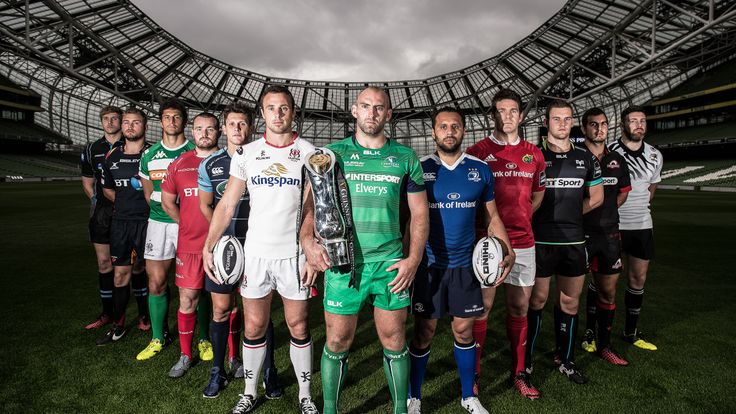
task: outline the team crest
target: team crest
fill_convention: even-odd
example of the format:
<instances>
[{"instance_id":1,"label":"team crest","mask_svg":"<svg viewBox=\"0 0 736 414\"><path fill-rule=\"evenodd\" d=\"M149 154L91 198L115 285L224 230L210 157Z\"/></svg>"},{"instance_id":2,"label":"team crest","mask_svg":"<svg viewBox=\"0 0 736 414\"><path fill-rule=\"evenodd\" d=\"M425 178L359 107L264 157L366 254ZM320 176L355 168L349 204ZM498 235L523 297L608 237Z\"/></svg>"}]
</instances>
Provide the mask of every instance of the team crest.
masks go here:
<instances>
[{"instance_id":1,"label":"team crest","mask_svg":"<svg viewBox=\"0 0 736 414\"><path fill-rule=\"evenodd\" d=\"M300 155L300 150L296 148L292 148L289 153L288 157L291 161L295 162L299 162L301 158Z\"/></svg>"},{"instance_id":2,"label":"team crest","mask_svg":"<svg viewBox=\"0 0 736 414\"><path fill-rule=\"evenodd\" d=\"M468 175L468 180L474 182L478 182L481 180L480 175L477 169L473 168L469 170Z\"/></svg>"},{"instance_id":3,"label":"team crest","mask_svg":"<svg viewBox=\"0 0 736 414\"><path fill-rule=\"evenodd\" d=\"M607 168L612 169L616 169L620 167L620 165L616 160L612 160L607 164Z\"/></svg>"},{"instance_id":4,"label":"team crest","mask_svg":"<svg viewBox=\"0 0 736 414\"><path fill-rule=\"evenodd\" d=\"M242 155L244 151L242 146L236 149L236 152L240 155Z\"/></svg>"},{"instance_id":5,"label":"team crest","mask_svg":"<svg viewBox=\"0 0 736 414\"><path fill-rule=\"evenodd\" d=\"M534 158L532 154L526 154L522 156L522 161L527 164L531 164L534 160Z\"/></svg>"},{"instance_id":6,"label":"team crest","mask_svg":"<svg viewBox=\"0 0 736 414\"><path fill-rule=\"evenodd\" d=\"M393 156L387 156L382 164L384 168L394 168L399 166L397 157Z\"/></svg>"},{"instance_id":7,"label":"team crest","mask_svg":"<svg viewBox=\"0 0 736 414\"><path fill-rule=\"evenodd\" d=\"M424 312L424 307L422 303L420 302L416 303L415 302L414 308L416 312Z\"/></svg>"}]
</instances>

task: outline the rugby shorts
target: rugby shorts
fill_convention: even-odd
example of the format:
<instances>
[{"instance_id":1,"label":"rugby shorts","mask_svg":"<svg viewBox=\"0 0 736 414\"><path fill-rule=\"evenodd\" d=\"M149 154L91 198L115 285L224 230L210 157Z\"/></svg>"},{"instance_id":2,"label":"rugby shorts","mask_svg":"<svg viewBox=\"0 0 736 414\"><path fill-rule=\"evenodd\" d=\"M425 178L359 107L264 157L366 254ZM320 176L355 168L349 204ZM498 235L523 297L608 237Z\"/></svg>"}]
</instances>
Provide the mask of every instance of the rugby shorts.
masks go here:
<instances>
[{"instance_id":1,"label":"rugby shorts","mask_svg":"<svg viewBox=\"0 0 736 414\"><path fill-rule=\"evenodd\" d=\"M97 204L91 214L88 225L89 238L92 243L101 244L110 244L110 235L113 210L113 206L109 202L104 204Z\"/></svg>"},{"instance_id":2,"label":"rugby shorts","mask_svg":"<svg viewBox=\"0 0 736 414\"><path fill-rule=\"evenodd\" d=\"M206 277L203 266L203 257L201 253L177 253L176 256L175 279L175 283L177 287L192 289L202 289L204 285L204 278Z\"/></svg>"},{"instance_id":3,"label":"rugby shorts","mask_svg":"<svg viewBox=\"0 0 736 414\"><path fill-rule=\"evenodd\" d=\"M164 260L173 259L176 255L176 251L178 235L178 223L165 223L149 219L148 224L144 257L145 259L160 260Z\"/></svg>"},{"instance_id":4,"label":"rugby shorts","mask_svg":"<svg viewBox=\"0 0 736 414\"><path fill-rule=\"evenodd\" d=\"M297 270L297 260L299 260L299 269L304 269L305 255L283 259L270 259L255 257L250 257L246 255L244 260L245 264L245 272L240 288L241 297L249 299L256 299L264 297L274 290L278 292L282 298L294 300L307 300L311 295L311 288L302 285Z\"/></svg>"},{"instance_id":5,"label":"rugby shorts","mask_svg":"<svg viewBox=\"0 0 736 414\"><path fill-rule=\"evenodd\" d=\"M354 287L349 287L350 271L341 272L339 268L334 267L327 270L325 274L324 310L334 314L352 315L357 314L366 302L382 310L397 310L405 308L411 305L409 288L397 293L390 292L391 287L387 285L396 277L398 270L386 271L386 269L401 259L357 264L355 271L355 283Z\"/></svg>"},{"instance_id":6,"label":"rugby shorts","mask_svg":"<svg viewBox=\"0 0 736 414\"><path fill-rule=\"evenodd\" d=\"M643 260L653 260L655 256L653 229L634 230L620 230L622 251L626 254Z\"/></svg>"},{"instance_id":7,"label":"rugby shorts","mask_svg":"<svg viewBox=\"0 0 736 414\"><path fill-rule=\"evenodd\" d=\"M140 220L119 220L113 219L111 223L110 232L110 252L113 266L126 266L134 264L137 258L143 258L148 223L146 219Z\"/></svg>"},{"instance_id":8,"label":"rugby shorts","mask_svg":"<svg viewBox=\"0 0 736 414\"><path fill-rule=\"evenodd\" d=\"M464 268L439 268L420 265L417 271L411 291L412 313L427 319L438 319L448 314L454 317L465 318L480 316L484 310L480 284L470 267Z\"/></svg>"},{"instance_id":9,"label":"rugby shorts","mask_svg":"<svg viewBox=\"0 0 736 414\"><path fill-rule=\"evenodd\" d=\"M621 252L621 239L619 231L615 230L600 232L589 232L586 236L586 249L588 260L588 266L591 272L601 275L615 275L621 272L622 267Z\"/></svg>"},{"instance_id":10,"label":"rugby shorts","mask_svg":"<svg viewBox=\"0 0 736 414\"><path fill-rule=\"evenodd\" d=\"M529 287L534 286L535 281L536 263L536 256L535 247L530 247L528 248L523 248L513 249L516 256L515 262L509 274L503 283L521 287Z\"/></svg>"},{"instance_id":11,"label":"rugby shorts","mask_svg":"<svg viewBox=\"0 0 736 414\"><path fill-rule=\"evenodd\" d=\"M585 243L576 244L556 245L542 244L538 243L535 247L536 261L536 278L543 278L550 277L554 275L570 277L584 276L587 270L587 263L585 247Z\"/></svg>"}]
</instances>

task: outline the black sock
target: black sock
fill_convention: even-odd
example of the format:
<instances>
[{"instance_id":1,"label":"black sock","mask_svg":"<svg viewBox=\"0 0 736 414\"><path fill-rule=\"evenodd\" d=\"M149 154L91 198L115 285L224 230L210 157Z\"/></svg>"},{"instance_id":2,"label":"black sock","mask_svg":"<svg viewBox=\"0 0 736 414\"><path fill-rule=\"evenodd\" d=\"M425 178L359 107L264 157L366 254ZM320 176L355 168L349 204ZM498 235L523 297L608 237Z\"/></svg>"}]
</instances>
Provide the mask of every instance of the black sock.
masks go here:
<instances>
[{"instance_id":1,"label":"black sock","mask_svg":"<svg viewBox=\"0 0 736 414\"><path fill-rule=\"evenodd\" d=\"M554 310L555 348L555 353L557 356L562 357L563 349L564 335L560 331L560 326L563 322L563 313L559 307L555 305Z\"/></svg>"},{"instance_id":2,"label":"black sock","mask_svg":"<svg viewBox=\"0 0 736 414\"><path fill-rule=\"evenodd\" d=\"M598 293L596 288L591 280L588 285L586 299L586 330L590 330L595 332L596 328L596 312L598 300Z\"/></svg>"},{"instance_id":3,"label":"black sock","mask_svg":"<svg viewBox=\"0 0 736 414\"><path fill-rule=\"evenodd\" d=\"M215 322L213 319L210 323L210 337L213 349L213 367L217 367L220 368L220 372L224 375L224 363L229 333L229 318L222 322Z\"/></svg>"},{"instance_id":4,"label":"black sock","mask_svg":"<svg viewBox=\"0 0 736 414\"><path fill-rule=\"evenodd\" d=\"M542 309L536 310L529 308L527 315L528 325L526 345L525 356L525 368L532 368L532 357L533 351L538 335L541 330L542 316Z\"/></svg>"},{"instance_id":5,"label":"black sock","mask_svg":"<svg viewBox=\"0 0 736 414\"><path fill-rule=\"evenodd\" d=\"M561 359L563 363L574 361L574 352L578 321L577 315L571 315L564 312L560 309L556 308L556 312L559 309L559 321L556 325L556 331L560 341L559 346Z\"/></svg>"},{"instance_id":6,"label":"black sock","mask_svg":"<svg viewBox=\"0 0 736 414\"><path fill-rule=\"evenodd\" d=\"M124 325L125 320L125 316L127 305L129 301L130 293L130 289L129 285L119 287L115 287L113 291L114 307L113 322L121 326Z\"/></svg>"},{"instance_id":7,"label":"black sock","mask_svg":"<svg viewBox=\"0 0 736 414\"><path fill-rule=\"evenodd\" d=\"M148 279L147 274L144 270L142 273L133 273L131 281L134 296L135 296L137 304L139 316L149 316L148 305Z\"/></svg>"},{"instance_id":8,"label":"black sock","mask_svg":"<svg viewBox=\"0 0 736 414\"><path fill-rule=\"evenodd\" d=\"M113 317L114 307L113 293L114 285L114 270L104 273L98 273L99 292L102 305L102 313L110 317Z\"/></svg>"},{"instance_id":9,"label":"black sock","mask_svg":"<svg viewBox=\"0 0 736 414\"><path fill-rule=\"evenodd\" d=\"M615 314L615 304L609 304L599 303L597 311L598 337L598 342L597 347L599 351L603 350L610 345L611 332Z\"/></svg>"},{"instance_id":10,"label":"black sock","mask_svg":"<svg viewBox=\"0 0 736 414\"><path fill-rule=\"evenodd\" d=\"M273 321L269 319L265 337L267 345L266 354L264 364L264 369L276 369L274 357L274 327L272 322Z\"/></svg>"},{"instance_id":11,"label":"black sock","mask_svg":"<svg viewBox=\"0 0 736 414\"><path fill-rule=\"evenodd\" d=\"M638 321L643 301L644 289L635 289L629 286L625 293L626 316L624 334L627 335L633 335L636 331Z\"/></svg>"}]
</instances>

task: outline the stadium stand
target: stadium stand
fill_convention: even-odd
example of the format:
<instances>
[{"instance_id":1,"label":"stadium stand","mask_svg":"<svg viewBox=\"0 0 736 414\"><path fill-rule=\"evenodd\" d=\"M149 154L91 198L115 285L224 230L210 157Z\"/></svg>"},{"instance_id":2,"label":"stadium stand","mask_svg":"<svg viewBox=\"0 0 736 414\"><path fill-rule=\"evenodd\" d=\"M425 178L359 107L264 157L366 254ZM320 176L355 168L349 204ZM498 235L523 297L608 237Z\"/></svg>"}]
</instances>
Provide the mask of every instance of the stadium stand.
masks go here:
<instances>
[{"instance_id":1,"label":"stadium stand","mask_svg":"<svg viewBox=\"0 0 736 414\"><path fill-rule=\"evenodd\" d=\"M0 180L9 181L41 181L55 179L68 179L72 177L77 178L80 173L77 165L61 157L48 155L1 154L0 155Z\"/></svg>"}]
</instances>

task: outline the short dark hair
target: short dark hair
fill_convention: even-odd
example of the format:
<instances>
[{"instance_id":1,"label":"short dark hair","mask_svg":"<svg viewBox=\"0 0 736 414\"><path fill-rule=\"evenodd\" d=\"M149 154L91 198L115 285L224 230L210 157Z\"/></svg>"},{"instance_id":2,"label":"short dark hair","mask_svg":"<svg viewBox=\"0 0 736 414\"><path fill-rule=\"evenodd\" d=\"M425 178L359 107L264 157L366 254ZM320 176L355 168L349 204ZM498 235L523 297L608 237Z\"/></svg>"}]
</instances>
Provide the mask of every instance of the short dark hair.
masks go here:
<instances>
[{"instance_id":1,"label":"short dark hair","mask_svg":"<svg viewBox=\"0 0 736 414\"><path fill-rule=\"evenodd\" d=\"M545 115L546 119L549 120L550 113L553 108L569 108L573 113L573 108L571 104L565 100L558 98L556 98L551 101L548 104L546 108Z\"/></svg>"},{"instance_id":2,"label":"short dark hair","mask_svg":"<svg viewBox=\"0 0 736 414\"><path fill-rule=\"evenodd\" d=\"M159 118L162 118L164 110L169 109L173 109L179 111L182 117L183 125L186 125L188 120L188 113L187 109L181 101L175 98L169 98L164 100L161 104L159 108Z\"/></svg>"},{"instance_id":3,"label":"short dark hair","mask_svg":"<svg viewBox=\"0 0 736 414\"><path fill-rule=\"evenodd\" d=\"M100 109L99 114L100 119L102 120L103 116L112 113L116 113L121 119L122 117L122 109L116 106L108 105L109 106L104 106Z\"/></svg>"},{"instance_id":4,"label":"short dark hair","mask_svg":"<svg viewBox=\"0 0 736 414\"><path fill-rule=\"evenodd\" d=\"M148 119L146 114L140 109L136 107L132 106L125 109L122 113L123 115L128 114L135 114L139 115L142 119L144 127L147 123Z\"/></svg>"},{"instance_id":5,"label":"short dark hair","mask_svg":"<svg viewBox=\"0 0 736 414\"><path fill-rule=\"evenodd\" d=\"M287 87L280 85L271 85L266 87L262 93L260 97L258 102L259 108L263 109L263 100L266 95L271 94L285 94L290 104L292 110L296 109L295 108L295 102L294 98L292 94Z\"/></svg>"},{"instance_id":6,"label":"short dark hair","mask_svg":"<svg viewBox=\"0 0 736 414\"><path fill-rule=\"evenodd\" d=\"M508 99L516 102L519 110L522 111L522 106L521 97L516 91L506 88L502 88L493 96L491 104L491 114L496 113L497 110L496 105L499 101Z\"/></svg>"},{"instance_id":7,"label":"short dark hair","mask_svg":"<svg viewBox=\"0 0 736 414\"><path fill-rule=\"evenodd\" d=\"M361 93L367 90L371 90L373 91L383 93L386 98L387 102L387 109L392 109L392 105L391 98L389 93L386 89L379 86L373 85L369 85L360 91L356 97L356 102Z\"/></svg>"},{"instance_id":8,"label":"short dark hair","mask_svg":"<svg viewBox=\"0 0 736 414\"><path fill-rule=\"evenodd\" d=\"M224 125L227 121L228 116L232 113L238 113L246 115L248 125L253 127L254 121L254 111L250 108L245 105L242 101L234 101L223 108L222 121Z\"/></svg>"},{"instance_id":9,"label":"short dark hair","mask_svg":"<svg viewBox=\"0 0 736 414\"><path fill-rule=\"evenodd\" d=\"M458 109L451 107L448 106L440 108L432 114L431 118L432 124L432 126L433 130L436 125L436 119L439 114L445 112L451 113L455 113L459 115L461 120L462 126L464 129L465 127L465 117Z\"/></svg>"},{"instance_id":10,"label":"short dark hair","mask_svg":"<svg viewBox=\"0 0 736 414\"><path fill-rule=\"evenodd\" d=\"M608 120L607 116L603 110L597 107L594 107L589 109L584 112L580 119L581 124L580 125L581 128L584 128L587 124L590 117L603 115L606 119L606 123Z\"/></svg>"},{"instance_id":11,"label":"short dark hair","mask_svg":"<svg viewBox=\"0 0 736 414\"><path fill-rule=\"evenodd\" d=\"M641 112L645 114L646 116L646 112L643 106L635 105L631 105L627 107L621 112L621 122L626 122L628 115L635 112Z\"/></svg>"},{"instance_id":12,"label":"short dark hair","mask_svg":"<svg viewBox=\"0 0 736 414\"><path fill-rule=\"evenodd\" d=\"M193 118L192 122L193 122L198 118L202 117L203 118L210 118L215 120L215 126L219 134L220 126L220 122L218 118L213 114L208 112L203 112L198 114Z\"/></svg>"}]
</instances>

